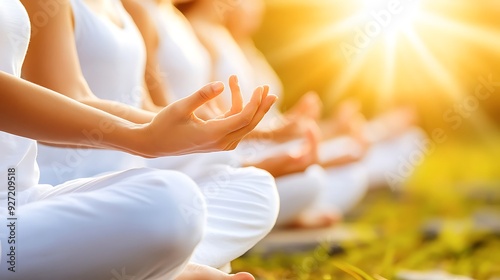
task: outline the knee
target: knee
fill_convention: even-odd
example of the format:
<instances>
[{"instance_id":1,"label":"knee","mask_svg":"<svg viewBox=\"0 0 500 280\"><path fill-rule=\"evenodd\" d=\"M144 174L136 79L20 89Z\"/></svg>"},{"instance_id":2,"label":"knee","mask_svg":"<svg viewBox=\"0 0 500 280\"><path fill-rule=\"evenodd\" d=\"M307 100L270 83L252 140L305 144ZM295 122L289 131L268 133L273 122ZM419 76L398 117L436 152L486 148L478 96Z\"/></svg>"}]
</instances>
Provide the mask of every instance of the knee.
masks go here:
<instances>
[{"instance_id":1,"label":"knee","mask_svg":"<svg viewBox=\"0 0 500 280\"><path fill-rule=\"evenodd\" d=\"M280 177L277 181L280 200L281 200L280 209L277 226L281 226L289 224L295 220L301 213L312 207L326 188L327 179L325 171L323 168L317 165L313 165L308 168L304 172L292 174Z\"/></svg>"},{"instance_id":2,"label":"knee","mask_svg":"<svg viewBox=\"0 0 500 280\"><path fill-rule=\"evenodd\" d=\"M154 251L163 256L170 258L174 255L184 260L188 259L201 239L203 235L206 219L206 207L205 202L195 182L181 172L161 170L147 169L143 169L142 179L138 178L147 188L148 196L153 202L153 207L149 209L149 214L143 229L144 237Z\"/></svg>"},{"instance_id":3,"label":"knee","mask_svg":"<svg viewBox=\"0 0 500 280\"><path fill-rule=\"evenodd\" d=\"M253 207L254 212L259 215L260 226L262 237L268 234L276 223L279 211L280 205L279 197L274 177L266 171L252 167L248 167L246 168L239 168L237 172L239 176L245 180L246 186L245 192L248 192L250 199L253 203L249 204L249 207Z\"/></svg>"}]
</instances>

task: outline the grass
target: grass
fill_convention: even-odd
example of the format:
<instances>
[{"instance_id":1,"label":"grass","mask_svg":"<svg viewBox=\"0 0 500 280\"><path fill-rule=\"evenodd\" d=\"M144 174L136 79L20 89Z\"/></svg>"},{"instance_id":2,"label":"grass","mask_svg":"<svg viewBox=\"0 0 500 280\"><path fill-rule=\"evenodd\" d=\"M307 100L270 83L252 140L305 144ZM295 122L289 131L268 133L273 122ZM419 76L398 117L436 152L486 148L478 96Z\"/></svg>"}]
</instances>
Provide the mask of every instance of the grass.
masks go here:
<instances>
[{"instance_id":1,"label":"grass","mask_svg":"<svg viewBox=\"0 0 500 280\"><path fill-rule=\"evenodd\" d=\"M371 192L346 218L344 224L359 233L359 240L335 244L325 243L312 252L266 256L251 254L234 261L233 268L237 271L249 271L259 279L277 280L294 279L302 280L315 279L406 279L400 273L404 270L424 272L435 270L445 271L450 274L467 276L477 279L500 279L500 165L496 163L500 156L500 145L493 145L482 142L460 141L440 146L417 168L413 176L408 182L404 192L396 193L387 189ZM487 143L500 143L497 136L492 136ZM434 278L426 277L408 279L447 279L443 277Z\"/></svg>"}]
</instances>

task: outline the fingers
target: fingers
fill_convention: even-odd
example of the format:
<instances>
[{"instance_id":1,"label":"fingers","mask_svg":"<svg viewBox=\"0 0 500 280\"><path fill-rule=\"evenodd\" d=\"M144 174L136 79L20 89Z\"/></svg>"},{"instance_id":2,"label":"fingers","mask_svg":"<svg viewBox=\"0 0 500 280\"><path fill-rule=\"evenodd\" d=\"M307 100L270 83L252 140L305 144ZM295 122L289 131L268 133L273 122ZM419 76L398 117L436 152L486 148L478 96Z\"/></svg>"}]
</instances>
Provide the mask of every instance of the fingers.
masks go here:
<instances>
[{"instance_id":1,"label":"fingers","mask_svg":"<svg viewBox=\"0 0 500 280\"><path fill-rule=\"evenodd\" d=\"M239 86L237 76L234 75L230 77L229 82L232 98L232 102L231 109L227 112L226 112L224 116L227 117L241 112L243 108L243 98L241 92L241 90Z\"/></svg>"},{"instance_id":2,"label":"fingers","mask_svg":"<svg viewBox=\"0 0 500 280\"><path fill-rule=\"evenodd\" d=\"M269 87L268 85L264 85L263 88L262 100L264 100L269 94Z\"/></svg>"},{"instance_id":3,"label":"fingers","mask_svg":"<svg viewBox=\"0 0 500 280\"><path fill-rule=\"evenodd\" d=\"M196 92L191 95L176 102L182 109L190 115L192 113L198 108L204 104L211 100L223 92L224 88L224 84L220 82L214 82L209 84L208 84Z\"/></svg>"},{"instance_id":4,"label":"fingers","mask_svg":"<svg viewBox=\"0 0 500 280\"><path fill-rule=\"evenodd\" d=\"M224 131L228 134L232 132L240 129L248 125L253 119L256 113L260 107L262 102L262 95L264 90L262 87L258 87L254 92L250 101L243 109L240 113L230 116L226 118L214 121L214 123L219 123L219 126L215 129Z\"/></svg>"},{"instance_id":5,"label":"fingers","mask_svg":"<svg viewBox=\"0 0 500 280\"><path fill-rule=\"evenodd\" d=\"M233 139L240 139L247 135L247 134L255 128L269 110L272 106L277 100L277 97L274 95L268 95L261 103L254 115L252 120L245 126L231 133L227 136Z\"/></svg>"}]
</instances>

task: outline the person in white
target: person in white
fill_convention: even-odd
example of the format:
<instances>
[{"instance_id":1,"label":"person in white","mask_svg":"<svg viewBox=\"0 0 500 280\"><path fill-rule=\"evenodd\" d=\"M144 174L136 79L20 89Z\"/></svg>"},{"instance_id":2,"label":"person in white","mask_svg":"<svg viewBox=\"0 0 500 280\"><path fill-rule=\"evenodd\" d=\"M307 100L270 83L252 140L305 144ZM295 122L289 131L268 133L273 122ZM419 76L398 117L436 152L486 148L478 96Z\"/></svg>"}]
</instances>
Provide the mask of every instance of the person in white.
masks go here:
<instances>
[{"instance_id":1,"label":"person in white","mask_svg":"<svg viewBox=\"0 0 500 280\"><path fill-rule=\"evenodd\" d=\"M48 21L52 24L40 30L32 41L23 73L27 79L98 108L120 102L118 109L112 105L106 107L130 117L138 117L140 122L149 122L151 113L140 111L146 55L139 31L119 0L86 1L82 0L67 1L67 10L62 10ZM192 258L192 262L228 270L228 264L251 248L267 234L275 224L279 203L274 179L267 172L254 168L241 168L229 166L227 162L219 161L217 165L203 166L190 172L183 172L196 182L202 193L204 202L207 206L207 225L205 233ZM53 174L54 167L62 163L74 153L82 154L80 162L74 166L69 166L65 179L74 179L80 176L92 176L112 171L125 169L124 163L134 166L137 159L124 154L117 154L113 151L86 151L48 147L44 147L40 152L39 158L42 168L42 173ZM31 1L26 1L29 13L35 18L38 8ZM187 215L195 215L198 210L195 206L184 209ZM170 170L185 171L182 166L170 165ZM179 158L193 159L198 157L175 157L172 162ZM258 87L255 93L262 92L264 88ZM124 109L124 104L130 105L131 110ZM64 56L58 56L59 52L69 54ZM52 75L46 75L48 69ZM224 152L219 157L226 157Z\"/></svg>"},{"instance_id":2,"label":"person in white","mask_svg":"<svg viewBox=\"0 0 500 280\"><path fill-rule=\"evenodd\" d=\"M229 116L203 121L193 113L196 109L222 92L224 86L220 83L209 84L191 96L164 109L147 124L138 124L82 104L20 79L21 69L30 39L30 24L28 15L19 0L5 0L0 3L0 181L5 182L0 189L0 221L11 227L0 226L0 278L8 280L24 279L57 280L76 279L109 279L125 277L136 279L254 279L251 275L244 273L228 275L208 267L188 263L192 254L203 235L206 216L205 204L198 204L197 215L186 216L183 208L203 199L195 183L185 175L174 171L162 171L144 168L125 171L94 178L74 180L55 187L38 184L39 173L36 161L37 145L33 139L53 145L115 149L146 157L155 157L233 149L240 140L257 125L277 97L259 95L252 103ZM89 138L86 132L96 135L101 139ZM183 135L182 140L175 135Z\"/></svg>"},{"instance_id":3,"label":"person in white","mask_svg":"<svg viewBox=\"0 0 500 280\"><path fill-rule=\"evenodd\" d=\"M162 94L168 99L175 100L185 97L187 92L199 84L204 84L212 80L212 65L210 55L205 48L199 41L186 18L174 7L172 2L167 0L158 1L154 0L143 1L123 0L123 4L132 16L142 33L148 53L148 65L145 75L151 97ZM315 149L315 136L308 133L307 142L303 145L303 149L293 154L287 153L277 154L257 160L250 158L244 161L235 153L222 155L212 154L201 156L191 156L180 158L166 158L150 160L147 164L152 167L169 169L181 166L181 171L186 173L196 178L195 170L202 166L212 166L225 162L229 162L234 166L255 166L266 170L275 176L277 186L281 197L285 196L287 203L280 203L280 208L277 225L282 226L316 227L321 226L328 226L338 219L336 213L330 209L318 211L307 211L316 199L317 195L324 186L324 172L319 166L309 166L315 161L314 156L310 151ZM255 140L252 145L247 146L244 150L248 155L262 152L262 144ZM208 114L217 112L219 104L211 104L210 108L205 108ZM281 128L281 134L286 136L289 132ZM231 82L238 82L235 77L230 77ZM254 140L261 135L253 135Z\"/></svg>"},{"instance_id":4,"label":"person in white","mask_svg":"<svg viewBox=\"0 0 500 280\"><path fill-rule=\"evenodd\" d=\"M138 124L86 106L18 78L30 38L30 22L25 9L18 0L0 1L0 156L0 179L7 183L0 190L0 220L7 222L10 228L2 226L0 230L0 279L108 279L122 276L137 279L254 279L251 275L244 273L230 276L208 267L188 263L195 248L202 238L206 220L206 211L203 199L195 183L183 174L173 171L161 171L144 168L120 172L95 178L74 180L55 187L38 184L39 173L36 161L37 145L31 138L54 145L116 149L147 157L154 157L233 149L243 137L257 125L277 97L264 95L262 90L256 93L257 98L242 110L217 119L204 121L195 116L193 111L223 91L222 83L209 84L191 96L164 109L146 124ZM196 215L186 216L184 209L189 206L198 207ZM182 140L175 135L183 135Z\"/></svg>"},{"instance_id":5,"label":"person in white","mask_svg":"<svg viewBox=\"0 0 500 280\"><path fill-rule=\"evenodd\" d=\"M349 131L341 131L338 119L318 121L323 138L318 148L318 161L325 170L327 186L319 197L316 207L322 208L334 205L344 213L354 206L363 196L370 185L378 185L386 182L386 174L397 170L401 158L406 158L418 148L418 142L425 138L425 134L406 120L410 114L402 109L367 123L358 117L359 111L348 116ZM259 26L264 6L262 1L241 1L236 5L229 7L218 6L216 0L197 0L181 5L201 41L211 55L214 79L220 79L236 73L240 78L240 84L243 90L250 88L255 84L264 83L269 85L274 94L281 95L281 82L274 71L252 42L251 35ZM317 119L321 112L320 98L309 92L296 105L284 114L273 108L259 127L268 129L283 123L288 124L300 123L311 118ZM297 146L297 141L285 143L287 139L282 139L281 143L270 143L260 153L268 155L275 151L290 149ZM226 104L223 109L230 104L225 96L221 96L220 104ZM300 137L300 129L295 136Z\"/></svg>"}]
</instances>

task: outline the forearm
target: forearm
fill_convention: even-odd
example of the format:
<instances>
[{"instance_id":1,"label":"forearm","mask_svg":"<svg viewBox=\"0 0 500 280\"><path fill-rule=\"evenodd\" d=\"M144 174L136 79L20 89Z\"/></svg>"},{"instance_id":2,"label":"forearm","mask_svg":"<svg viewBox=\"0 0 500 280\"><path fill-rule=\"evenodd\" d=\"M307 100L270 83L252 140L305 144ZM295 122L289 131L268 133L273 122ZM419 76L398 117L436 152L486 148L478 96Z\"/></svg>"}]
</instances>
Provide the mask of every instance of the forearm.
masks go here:
<instances>
[{"instance_id":1,"label":"forearm","mask_svg":"<svg viewBox=\"0 0 500 280\"><path fill-rule=\"evenodd\" d=\"M91 107L83 105L78 102L49 90L0 71L0 82L2 86L0 92L0 130L21 136L45 142L61 145L79 145L90 147L124 150L136 154L140 154L140 141L141 137L139 131L142 126Z\"/></svg>"},{"instance_id":2,"label":"forearm","mask_svg":"<svg viewBox=\"0 0 500 280\"><path fill-rule=\"evenodd\" d=\"M149 111L137 108L118 102L100 99L90 98L86 98L77 101L103 111L134 123L141 124L148 123L154 118L155 114Z\"/></svg>"}]
</instances>

